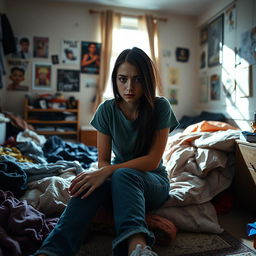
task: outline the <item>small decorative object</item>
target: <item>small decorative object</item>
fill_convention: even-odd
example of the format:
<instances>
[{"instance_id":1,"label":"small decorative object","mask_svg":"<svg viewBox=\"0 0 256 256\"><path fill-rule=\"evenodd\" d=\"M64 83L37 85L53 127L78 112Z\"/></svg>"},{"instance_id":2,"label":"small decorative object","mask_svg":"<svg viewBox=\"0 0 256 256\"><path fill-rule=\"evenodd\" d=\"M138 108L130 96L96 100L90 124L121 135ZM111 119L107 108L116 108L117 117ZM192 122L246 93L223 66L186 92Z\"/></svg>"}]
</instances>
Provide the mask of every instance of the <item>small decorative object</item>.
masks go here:
<instances>
[{"instance_id":1,"label":"small decorative object","mask_svg":"<svg viewBox=\"0 0 256 256\"><path fill-rule=\"evenodd\" d=\"M223 42L223 14L222 14L210 23L208 29L208 66L210 67L218 65L221 63L222 50Z\"/></svg>"},{"instance_id":2,"label":"small decorative object","mask_svg":"<svg viewBox=\"0 0 256 256\"><path fill-rule=\"evenodd\" d=\"M254 240L252 241L254 241L253 244L253 245L256 250L256 222L252 223L247 224L247 234L248 236L252 236Z\"/></svg>"},{"instance_id":3,"label":"small decorative object","mask_svg":"<svg viewBox=\"0 0 256 256\"><path fill-rule=\"evenodd\" d=\"M176 48L176 60L180 62L187 62L189 58L189 49L185 48Z\"/></svg>"},{"instance_id":4,"label":"small decorative object","mask_svg":"<svg viewBox=\"0 0 256 256\"><path fill-rule=\"evenodd\" d=\"M55 64L59 64L59 59L58 55L53 55L51 56L52 62L52 64L57 65Z\"/></svg>"}]
</instances>

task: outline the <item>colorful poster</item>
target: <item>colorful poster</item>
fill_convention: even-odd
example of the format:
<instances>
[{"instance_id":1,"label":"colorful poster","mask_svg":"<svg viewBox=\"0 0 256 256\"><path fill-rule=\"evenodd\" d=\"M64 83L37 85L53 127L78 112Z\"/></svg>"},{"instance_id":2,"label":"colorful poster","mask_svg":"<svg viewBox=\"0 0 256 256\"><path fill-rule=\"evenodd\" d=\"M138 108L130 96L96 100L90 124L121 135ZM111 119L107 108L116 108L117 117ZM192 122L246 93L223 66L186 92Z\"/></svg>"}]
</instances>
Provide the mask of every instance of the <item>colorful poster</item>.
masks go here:
<instances>
[{"instance_id":1,"label":"colorful poster","mask_svg":"<svg viewBox=\"0 0 256 256\"><path fill-rule=\"evenodd\" d=\"M172 105L177 105L178 103L178 94L177 89L170 89L169 92L169 100Z\"/></svg>"},{"instance_id":2,"label":"colorful poster","mask_svg":"<svg viewBox=\"0 0 256 256\"><path fill-rule=\"evenodd\" d=\"M22 37L18 37L14 38L16 39L17 48L17 52L12 54L11 56L12 58L23 59L28 59L32 58L32 52L31 47L32 49L31 43L32 41L30 37L24 36Z\"/></svg>"},{"instance_id":3,"label":"colorful poster","mask_svg":"<svg viewBox=\"0 0 256 256\"><path fill-rule=\"evenodd\" d=\"M81 71L82 73L99 74L100 62L100 56L101 44L93 42L81 42Z\"/></svg>"},{"instance_id":4,"label":"colorful poster","mask_svg":"<svg viewBox=\"0 0 256 256\"><path fill-rule=\"evenodd\" d=\"M33 57L36 58L48 58L49 52L49 38L47 37L34 37L33 40Z\"/></svg>"},{"instance_id":5,"label":"colorful poster","mask_svg":"<svg viewBox=\"0 0 256 256\"><path fill-rule=\"evenodd\" d=\"M5 88L9 91L28 91L29 87L28 74L28 69L29 61L27 60L17 60L11 59L9 60L8 61L8 77L7 88Z\"/></svg>"},{"instance_id":6,"label":"colorful poster","mask_svg":"<svg viewBox=\"0 0 256 256\"><path fill-rule=\"evenodd\" d=\"M61 44L61 63L66 64L74 64L79 65L79 42L75 40L63 40Z\"/></svg>"},{"instance_id":7,"label":"colorful poster","mask_svg":"<svg viewBox=\"0 0 256 256\"><path fill-rule=\"evenodd\" d=\"M57 90L60 91L78 92L79 91L80 83L80 71L78 70L71 70L59 69L57 72Z\"/></svg>"},{"instance_id":8,"label":"colorful poster","mask_svg":"<svg viewBox=\"0 0 256 256\"><path fill-rule=\"evenodd\" d=\"M32 77L33 81L33 89L45 90L49 90L52 89L51 86L51 64L45 63L34 63L33 66L33 73Z\"/></svg>"},{"instance_id":9,"label":"colorful poster","mask_svg":"<svg viewBox=\"0 0 256 256\"><path fill-rule=\"evenodd\" d=\"M221 84L220 76L217 74L213 74L212 76L211 74L210 81L210 92L211 100L218 101L216 100L220 100L221 90L220 82Z\"/></svg>"}]
</instances>

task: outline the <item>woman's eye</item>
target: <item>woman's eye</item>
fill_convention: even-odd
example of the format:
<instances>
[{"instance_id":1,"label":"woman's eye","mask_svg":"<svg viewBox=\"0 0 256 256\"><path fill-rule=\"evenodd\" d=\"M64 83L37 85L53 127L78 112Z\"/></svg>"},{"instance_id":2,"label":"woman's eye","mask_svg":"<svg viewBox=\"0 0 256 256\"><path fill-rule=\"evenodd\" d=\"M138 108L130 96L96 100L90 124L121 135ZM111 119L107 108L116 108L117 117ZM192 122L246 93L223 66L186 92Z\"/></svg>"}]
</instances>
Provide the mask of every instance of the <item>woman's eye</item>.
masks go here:
<instances>
[{"instance_id":1,"label":"woman's eye","mask_svg":"<svg viewBox=\"0 0 256 256\"><path fill-rule=\"evenodd\" d=\"M126 83L127 79L128 78L120 77L119 76L119 81L122 83Z\"/></svg>"},{"instance_id":2,"label":"woman's eye","mask_svg":"<svg viewBox=\"0 0 256 256\"><path fill-rule=\"evenodd\" d=\"M139 77L135 79L135 82L138 83L142 83L142 78L139 78Z\"/></svg>"}]
</instances>

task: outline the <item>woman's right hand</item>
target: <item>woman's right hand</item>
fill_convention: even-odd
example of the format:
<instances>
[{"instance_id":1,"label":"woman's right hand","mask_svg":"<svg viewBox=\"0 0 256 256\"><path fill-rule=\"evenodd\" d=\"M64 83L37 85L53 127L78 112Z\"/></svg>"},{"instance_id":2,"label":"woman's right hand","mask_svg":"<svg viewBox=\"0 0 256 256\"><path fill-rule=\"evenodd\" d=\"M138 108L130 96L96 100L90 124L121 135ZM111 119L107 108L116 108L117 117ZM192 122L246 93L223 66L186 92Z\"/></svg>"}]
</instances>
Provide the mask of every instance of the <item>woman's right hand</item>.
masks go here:
<instances>
[{"instance_id":1,"label":"woman's right hand","mask_svg":"<svg viewBox=\"0 0 256 256\"><path fill-rule=\"evenodd\" d=\"M83 172L78 175L71 183L71 184L69 188L69 192L72 197L77 197L79 196L86 191L86 192L81 198L83 199L87 197L98 187L103 184L105 180L109 177L109 173L106 169L105 167L104 167L92 172Z\"/></svg>"}]
</instances>

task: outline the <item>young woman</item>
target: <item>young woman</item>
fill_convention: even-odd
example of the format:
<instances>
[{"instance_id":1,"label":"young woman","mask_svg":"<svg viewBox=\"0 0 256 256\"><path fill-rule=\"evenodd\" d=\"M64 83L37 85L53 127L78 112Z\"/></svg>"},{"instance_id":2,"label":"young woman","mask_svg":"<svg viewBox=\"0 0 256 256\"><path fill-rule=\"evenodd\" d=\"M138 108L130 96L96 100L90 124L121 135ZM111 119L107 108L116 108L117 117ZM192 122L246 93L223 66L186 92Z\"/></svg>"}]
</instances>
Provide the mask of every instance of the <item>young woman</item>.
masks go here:
<instances>
[{"instance_id":1,"label":"young woman","mask_svg":"<svg viewBox=\"0 0 256 256\"><path fill-rule=\"evenodd\" d=\"M73 180L69 190L72 197L61 217L57 225L44 242L41 248L37 251L36 255L61 256L70 256L76 254L89 230L90 224L98 209L110 201L115 222L116 236L112 246L114 256L118 255L122 256L126 255L135 256L158 255L150 249L154 242L154 234L149 230L145 221L145 214L149 211L159 208L168 198L169 188L169 183L166 170L162 163L162 157L166 144L169 132L179 125L169 103L164 97L155 97L155 90L157 82L155 68L149 57L140 48L131 48L123 51L117 59L112 74L114 99L103 102L98 108L91 122L98 131L98 170L93 172L84 172L80 174ZM115 156L111 160L112 150Z\"/></svg>"}]
</instances>

